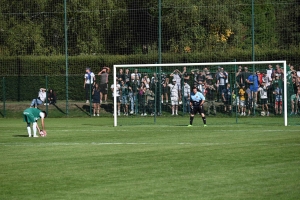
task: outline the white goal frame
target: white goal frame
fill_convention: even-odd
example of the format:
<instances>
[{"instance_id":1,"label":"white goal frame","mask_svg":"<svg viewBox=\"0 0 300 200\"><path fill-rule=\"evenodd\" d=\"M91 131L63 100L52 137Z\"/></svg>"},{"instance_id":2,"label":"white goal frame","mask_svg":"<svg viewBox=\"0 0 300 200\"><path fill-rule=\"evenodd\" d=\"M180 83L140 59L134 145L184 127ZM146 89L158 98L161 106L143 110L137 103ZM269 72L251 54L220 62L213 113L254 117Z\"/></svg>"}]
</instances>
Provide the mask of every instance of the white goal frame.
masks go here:
<instances>
[{"instance_id":1,"label":"white goal frame","mask_svg":"<svg viewBox=\"0 0 300 200\"><path fill-rule=\"evenodd\" d=\"M281 60L279 61L257 61L237 62L223 62L203 63L178 63L158 64L134 64L114 65L113 68L113 80L114 88L116 88L117 67L118 68L139 68L144 67L142 68L153 67L161 67L174 66L172 67L181 66L211 66L232 65L241 65L262 64L283 64L284 68L284 97L284 126L287 126L287 99L288 101L287 94L287 86L286 79L287 73L286 64L286 60ZM117 126L117 105L116 90L114 90L114 97L113 101L114 111L114 126Z\"/></svg>"}]
</instances>

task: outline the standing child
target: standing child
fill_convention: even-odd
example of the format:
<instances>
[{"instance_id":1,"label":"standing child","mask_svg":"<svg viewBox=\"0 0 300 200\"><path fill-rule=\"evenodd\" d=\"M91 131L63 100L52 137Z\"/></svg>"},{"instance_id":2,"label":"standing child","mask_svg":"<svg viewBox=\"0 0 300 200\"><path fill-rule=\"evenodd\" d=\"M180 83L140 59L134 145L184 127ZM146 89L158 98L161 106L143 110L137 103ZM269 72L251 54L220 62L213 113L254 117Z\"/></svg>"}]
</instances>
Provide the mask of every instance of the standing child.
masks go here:
<instances>
[{"instance_id":1,"label":"standing child","mask_svg":"<svg viewBox=\"0 0 300 200\"><path fill-rule=\"evenodd\" d=\"M282 112L282 89L280 88L278 83L276 83L275 86L275 91L274 89L273 93L275 96L275 113L276 115L280 114L281 116Z\"/></svg>"},{"instance_id":2,"label":"standing child","mask_svg":"<svg viewBox=\"0 0 300 200\"><path fill-rule=\"evenodd\" d=\"M269 116L268 103L268 98L267 94L268 90L268 86L267 88L265 81L264 83L263 81L261 87L259 87L258 92L260 92L261 103L262 107L262 112L265 112L265 107L266 109L266 115Z\"/></svg>"},{"instance_id":3,"label":"standing child","mask_svg":"<svg viewBox=\"0 0 300 200\"><path fill-rule=\"evenodd\" d=\"M96 113L98 117L100 114L100 89L98 84L96 83L95 83L93 91L93 108L94 106L93 112L93 116L96 116Z\"/></svg>"},{"instance_id":4,"label":"standing child","mask_svg":"<svg viewBox=\"0 0 300 200\"><path fill-rule=\"evenodd\" d=\"M246 102L245 104L246 99L245 96L246 92L245 85L243 84L239 85L242 87L239 90L239 105L241 113L240 116L246 116Z\"/></svg>"}]
</instances>

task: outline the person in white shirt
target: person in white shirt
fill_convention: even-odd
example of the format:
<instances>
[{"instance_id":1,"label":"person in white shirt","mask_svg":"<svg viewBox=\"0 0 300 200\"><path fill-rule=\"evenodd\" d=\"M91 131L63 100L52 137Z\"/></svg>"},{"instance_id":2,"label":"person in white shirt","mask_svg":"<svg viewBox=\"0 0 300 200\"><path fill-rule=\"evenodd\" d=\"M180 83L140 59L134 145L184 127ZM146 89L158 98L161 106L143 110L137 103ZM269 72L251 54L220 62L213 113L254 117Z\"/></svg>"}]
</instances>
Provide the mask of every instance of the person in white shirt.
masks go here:
<instances>
[{"instance_id":1,"label":"person in white shirt","mask_svg":"<svg viewBox=\"0 0 300 200\"><path fill-rule=\"evenodd\" d=\"M93 87L92 88L94 81L95 83L96 77L95 79L95 74L92 72L90 68L86 68L86 72L84 76L84 87L85 91L86 103L89 103L89 99L90 100Z\"/></svg>"},{"instance_id":2,"label":"person in white shirt","mask_svg":"<svg viewBox=\"0 0 300 200\"><path fill-rule=\"evenodd\" d=\"M262 108L262 112L265 112L265 107L266 109L266 115L269 116L268 105L268 94L267 96L268 91L268 87L267 87L265 82L262 82L261 88L260 86L258 89L259 94L260 92L260 96Z\"/></svg>"},{"instance_id":3,"label":"person in white shirt","mask_svg":"<svg viewBox=\"0 0 300 200\"><path fill-rule=\"evenodd\" d=\"M179 94L179 88L175 79L173 79L172 84L168 84L168 86L170 89L171 104L172 106L172 115L178 115L178 103L179 97L178 92Z\"/></svg>"},{"instance_id":4,"label":"person in white shirt","mask_svg":"<svg viewBox=\"0 0 300 200\"><path fill-rule=\"evenodd\" d=\"M30 107L33 107L34 105L35 109L38 105L43 104L44 100L45 102L46 96L46 89L44 88L40 88L39 92L38 93L38 97L32 100Z\"/></svg>"},{"instance_id":5,"label":"person in white shirt","mask_svg":"<svg viewBox=\"0 0 300 200\"><path fill-rule=\"evenodd\" d=\"M119 83L118 85L118 81L116 85L116 90L117 104L117 113L119 117L120 115L120 89L121 87ZM111 85L112 96L114 99L114 84Z\"/></svg>"},{"instance_id":6,"label":"person in white shirt","mask_svg":"<svg viewBox=\"0 0 300 200\"><path fill-rule=\"evenodd\" d=\"M177 69L175 69L173 73L170 74L170 77L174 78L172 79L176 81L176 84L178 88L178 96L179 104L182 104L181 97L181 72Z\"/></svg>"},{"instance_id":7,"label":"person in white shirt","mask_svg":"<svg viewBox=\"0 0 300 200\"><path fill-rule=\"evenodd\" d=\"M184 96L183 101L183 112L185 113L187 113L185 112L190 113L190 94L191 90L190 86L187 82L187 80L184 80L183 92Z\"/></svg>"}]
</instances>

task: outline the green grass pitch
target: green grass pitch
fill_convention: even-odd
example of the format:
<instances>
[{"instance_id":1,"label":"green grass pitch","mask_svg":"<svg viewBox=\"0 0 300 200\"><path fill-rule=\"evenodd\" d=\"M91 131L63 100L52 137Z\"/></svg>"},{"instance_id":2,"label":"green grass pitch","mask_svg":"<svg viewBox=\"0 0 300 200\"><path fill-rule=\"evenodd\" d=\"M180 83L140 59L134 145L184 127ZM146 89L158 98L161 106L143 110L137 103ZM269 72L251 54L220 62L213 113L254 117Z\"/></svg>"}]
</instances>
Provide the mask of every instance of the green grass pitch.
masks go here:
<instances>
[{"instance_id":1,"label":"green grass pitch","mask_svg":"<svg viewBox=\"0 0 300 200\"><path fill-rule=\"evenodd\" d=\"M126 126L126 121L121 119L123 126L113 127L112 118L98 118L52 118L46 119L46 124L48 136L44 138L27 138L26 125L21 119L0 119L0 199L20 199L24 200L41 199L131 199L167 200L182 199L192 200L197 199L250 199L300 199L300 131L299 126L283 127L283 120L279 118L256 118L240 119L236 125L234 118L207 118L208 126L204 128L200 117L195 118L193 127L187 128L188 117L182 118L172 125L165 125L170 123L170 118L160 119L156 125L145 123L147 125Z\"/></svg>"}]
</instances>

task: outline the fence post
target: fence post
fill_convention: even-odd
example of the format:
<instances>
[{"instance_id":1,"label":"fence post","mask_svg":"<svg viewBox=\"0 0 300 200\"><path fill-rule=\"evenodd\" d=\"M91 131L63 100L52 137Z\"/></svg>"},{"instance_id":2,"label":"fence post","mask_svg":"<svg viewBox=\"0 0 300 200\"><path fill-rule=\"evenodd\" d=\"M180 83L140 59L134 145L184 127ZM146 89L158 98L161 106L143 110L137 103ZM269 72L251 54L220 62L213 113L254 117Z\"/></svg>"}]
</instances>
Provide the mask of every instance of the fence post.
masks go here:
<instances>
[{"instance_id":1,"label":"fence post","mask_svg":"<svg viewBox=\"0 0 300 200\"><path fill-rule=\"evenodd\" d=\"M6 96L5 91L5 77L3 77L2 81L3 79L3 117L6 117L6 99L5 94Z\"/></svg>"}]
</instances>

